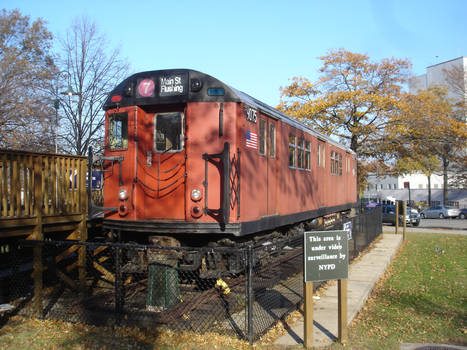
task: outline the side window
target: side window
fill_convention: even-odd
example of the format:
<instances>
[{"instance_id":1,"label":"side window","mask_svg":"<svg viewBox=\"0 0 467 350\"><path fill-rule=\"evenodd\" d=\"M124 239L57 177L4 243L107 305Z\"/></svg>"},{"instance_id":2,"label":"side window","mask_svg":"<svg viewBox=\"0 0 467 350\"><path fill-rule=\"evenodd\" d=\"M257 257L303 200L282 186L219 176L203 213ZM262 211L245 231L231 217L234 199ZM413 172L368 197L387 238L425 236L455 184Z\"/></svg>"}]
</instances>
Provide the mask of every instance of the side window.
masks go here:
<instances>
[{"instance_id":1,"label":"side window","mask_svg":"<svg viewBox=\"0 0 467 350\"><path fill-rule=\"evenodd\" d=\"M318 167L325 168L325 144L320 142L318 144L317 154L318 162Z\"/></svg>"},{"instance_id":2,"label":"side window","mask_svg":"<svg viewBox=\"0 0 467 350\"><path fill-rule=\"evenodd\" d=\"M306 141L305 144L305 168L306 170L310 170L311 168L311 145L310 141Z\"/></svg>"},{"instance_id":3,"label":"side window","mask_svg":"<svg viewBox=\"0 0 467 350\"><path fill-rule=\"evenodd\" d=\"M303 138L299 138L297 148L298 153L297 160L297 166L299 169L303 169L304 167L304 140Z\"/></svg>"},{"instance_id":4,"label":"side window","mask_svg":"<svg viewBox=\"0 0 467 350\"><path fill-rule=\"evenodd\" d=\"M293 135L289 135L289 167L295 168L296 166L296 137Z\"/></svg>"},{"instance_id":5,"label":"side window","mask_svg":"<svg viewBox=\"0 0 467 350\"><path fill-rule=\"evenodd\" d=\"M336 173L335 168L336 170L335 163L335 152L333 151L331 151L330 162L330 168L331 174L335 174Z\"/></svg>"},{"instance_id":6,"label":"side window","mask_svg":"<svg viewBox=\"0 0 467 350\"><path fill-rule=\"evenodd\" d=\"M259 148L259 154L262 155L266 155L266 122L265 120L260 118L259 121L259 143L260 141Z\"/></svg>"},{"instance_id":7,"label":"side window","mask_svg":"<svg viewBox=\"0 0 467 350\"><path fill-rule=\"evenodd\" d=\"M342 154L340 153L338 153L338 175L341 176L342 176L343 172L342 171L342 164L343 166L342 158Z\"/></svg>"},{"instance_id":8,"label":"side window","mask_svg":"<svg viewBox=\"0 0 467 350\"><path fill-rule=\"evenodd\" d=\"M336 175L342 175L342 154L334 151L331 151L330 162L331 160L331 174Z\"/></svg>"},{"instance_id":9,"label":"side window","mask_svg":"<svg viewBox=\"0 0 467 350\"><path fill-rule=\"evenodd\" d=\"M128 118L127 113L119 113L115 114L111 114L109 117L108 141L110 150L114 150L125 149L128 147Z\"/></svg>"},{"instance_id":10,"label":"side window","mask_svg":"<svg viewBox=\"0 0 467 350\"><path fill-rule=\"evenodd\" d=\"M269 155L271 158L275 158L276 154L276 137L275 124L271 123L269 125Z\"/></svg>"},{"instance_id":11,"label":"side window","mask_svg":"<svg viewBox=\"0 0 467 350\"><path fill-rule=\"evenodd\" d=\"M183 113L175 112L173 113L164 113L156 114L154 118L154 150L157 152L175 152L183 149Z\"/></svg>"}]
</instances>

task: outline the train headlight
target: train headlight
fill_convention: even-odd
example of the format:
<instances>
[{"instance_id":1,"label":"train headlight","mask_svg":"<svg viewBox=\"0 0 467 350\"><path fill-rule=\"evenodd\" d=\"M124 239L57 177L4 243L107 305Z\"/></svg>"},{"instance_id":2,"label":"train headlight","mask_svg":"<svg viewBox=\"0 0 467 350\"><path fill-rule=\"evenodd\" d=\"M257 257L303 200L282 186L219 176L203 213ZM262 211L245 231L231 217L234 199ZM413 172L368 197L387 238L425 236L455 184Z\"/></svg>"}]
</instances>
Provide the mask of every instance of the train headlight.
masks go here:
<instances>
[{"instance_id":1,"label":"train headlight","mask_svg":"<svg viewBox=\"0 0 467 350\"><path fill-rule=\"evenodd\" d=\"M126 189L125 188L121 188L119 192L119 196L118 194L120 200L123 201L127 199L128 199L128 193Z\"/></svg>"},{"instance_id":2,"label":"train headlight","mask_svg":"<svg viewBox=\"0 0 467 350\"><path fill-rule=\"evenodd\" d=\"M198 201L202 198L202 194L200 190L198 189L194 189L193 191L192 189L191 195L191 199L194 201Z\"/></svg>"}]
</instances>

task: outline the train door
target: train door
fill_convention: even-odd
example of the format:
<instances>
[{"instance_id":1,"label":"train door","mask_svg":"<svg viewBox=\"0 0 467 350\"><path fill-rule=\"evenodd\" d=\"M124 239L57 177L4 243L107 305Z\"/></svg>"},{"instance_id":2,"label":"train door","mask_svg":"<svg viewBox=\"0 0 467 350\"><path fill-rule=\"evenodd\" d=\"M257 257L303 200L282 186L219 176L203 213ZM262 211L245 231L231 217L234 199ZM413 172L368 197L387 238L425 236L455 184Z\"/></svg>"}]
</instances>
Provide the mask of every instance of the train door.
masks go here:
<instances>
[{"instance_id":1,"label":"train door","mask_svg":"<svg viewBox=\"0 0 467 350\"><path fill-rule=\"evenodd\" d=\"M138 148L138 166L139 172L136 177L138 181L138 191L142 194L140 203L143 208L145 218L152 219L185 220L185 144L185 112L181 109L176 110L147 113L143 112L142 121L137 124L141 126L138 139L141 144Z\"/></svg>"},{"instance_id":2,"label":"train door","mask_svg":"<svg viewBox=\"0 0 467 350\"><path fill-rule=\"evenodd\" d=\"M329 190L333 190L328 188L328 177L326 166L327 168L326 159L326 142L322 140L318 139L317 156L318 167L317 171L318 177L318 207L323 207L327 206L326 197Z\"/></svg>"},{"instance_id":3,"label":"train door","mask_svg":"<svg viewBox=\"0 0 467 350\"><path fill-rule=\"evenodd\" d=\"M269 120L265 126L267 129L267 163L268 161L267 170L267 211L268 215L273 215L278 214L277 203L277 193L278 185L277 180L278 163L276 155L276 126L275 121Z\"/></svg>"},{"instance_id":4,"label":"train door","mask_svg":"<svg viewBox=\"0 0 467 350\"><path fill-rule=\"evenodd\" d=\"M122 206L119 198L122 192L125 197L129 196L131 185L133 182L135 150L133 139L128 132L134 128L134 108L121 108L121 109L109 111L106 118L106 141L104 169L105 190L104 201L104 206L109 207L124 208L124 210L120 209L118 213L111 213L116 217L128 217L128 205ZM130 214L133 218L135 214L133 210Z\"/></svg>"}]
</instances>

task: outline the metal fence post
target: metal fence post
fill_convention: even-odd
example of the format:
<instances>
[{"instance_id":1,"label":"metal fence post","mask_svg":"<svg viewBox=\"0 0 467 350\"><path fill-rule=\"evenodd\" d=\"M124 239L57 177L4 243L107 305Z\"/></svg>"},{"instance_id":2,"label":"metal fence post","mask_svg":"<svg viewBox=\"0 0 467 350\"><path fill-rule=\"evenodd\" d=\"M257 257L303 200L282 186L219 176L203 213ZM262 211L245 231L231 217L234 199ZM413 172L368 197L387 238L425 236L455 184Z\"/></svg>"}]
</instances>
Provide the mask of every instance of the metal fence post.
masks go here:
<instances>
[{"instance_id":1,"label":"metal fence post","mask_svg":"<svg viewBox=\"0 0 467 350\"><path fill-rule=\"evenodd\" d=\"M114 247L115 251L115 309L117 322L119 325L120 321L120 318L123 306L122 299L121 277L120 268L121 259L120 248L118 247Z\"/></svg>"},{"instance_id":2,"label":"metal fence post","mask_svg":"<svg viewBox=\"0 0 467 350\"><path fill-rule=\"evenodd\" d=\"M249 343L253 345L253 318L252 316L254 299L253 282L253 246L249 244L247 252L247 331Z\"/></svg>"}]
</instances>

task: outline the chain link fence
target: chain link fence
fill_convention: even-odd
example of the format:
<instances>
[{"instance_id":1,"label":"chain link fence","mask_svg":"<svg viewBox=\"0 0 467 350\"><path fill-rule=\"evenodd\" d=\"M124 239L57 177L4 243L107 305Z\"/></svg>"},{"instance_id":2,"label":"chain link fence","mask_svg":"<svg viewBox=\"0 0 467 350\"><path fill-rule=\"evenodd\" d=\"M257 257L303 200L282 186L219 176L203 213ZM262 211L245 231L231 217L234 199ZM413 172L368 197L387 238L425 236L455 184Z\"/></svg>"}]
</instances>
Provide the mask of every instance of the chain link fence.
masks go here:
<instances>
[{"instance_id":1,"label":"chain link fence","mask_svg":"<svg viewBox=\"0 0 467 350\"><path fill-rule=\"evenodd\" d=\"M100 325L126 325L153 328L159 327L182 331L214 332L237 337L253 342L280 320L299 307L303 300L303 231L287 238L276 238L240 248L164 248L142 245L65 241L21 241L9 246L9 264L0 270L1 287L0 292L1 301L15 305L15 313L26 316L56 319ZM349 255L351 259L355 257L370 244L382 231L380 210L376 209L343 221L352 223L352 238L349 242ZM236 273L214 273L214 267L222 266ZM344 222L337 222L326 229L342 229Z\"/></svg>"}]
</instances>

